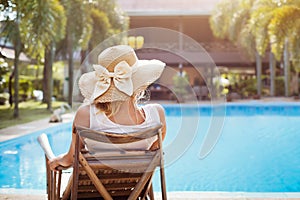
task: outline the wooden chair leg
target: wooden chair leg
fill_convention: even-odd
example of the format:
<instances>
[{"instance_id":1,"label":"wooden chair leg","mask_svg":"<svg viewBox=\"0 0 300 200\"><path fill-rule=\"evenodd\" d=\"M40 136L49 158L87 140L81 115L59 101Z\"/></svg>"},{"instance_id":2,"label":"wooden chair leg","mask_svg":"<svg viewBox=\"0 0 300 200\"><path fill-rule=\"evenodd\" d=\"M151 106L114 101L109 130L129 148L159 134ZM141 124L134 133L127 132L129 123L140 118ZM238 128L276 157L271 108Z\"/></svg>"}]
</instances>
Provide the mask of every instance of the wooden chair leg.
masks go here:
<instances>
[{"instance_id":1,"label":"wooden chair leg","mask_svg":"<svg viewBox=\"0 0 300 200\"><path fill-rule=\"evenodd\" d=\"M56 195L56 199L60 199L61 184L62 173L61 169L58 173L58 179L57 188L56 192L57 190Z\"/></svg>"},{"instance_id":2,"label":"wooden chair leg","mask_svg":"<svg viewBox=\"0 0 300 200\"><path fill-rule=\"evenodd\" d=\"M65 190L62 196L62 200L66 200L70 198L72 185L73 185L73 174L71 175Z\"/></svg>"},{"instance_id":3,"label":"wooden chair leg","mask_svg":"<svg viewBox=\"0 0 300 200\"><path fill-rule=\"evenodd\" d=\"M144 189L142 193L141 194L142 199L145 200L145 199L148 200L150 197L150 199L154 199L154 198L150 196L153 195L154 197L153 193L152 180L153 176L148 180L147 184L146 184Z\"/></svg>"},{"instance_id":4,"label":"wooden chair leg","mask_svg":"<svg viewBox=\"0 0 300 200\"><path fill-rule=\"evenodd\" d=\"M71 199L77 199L78 182L79 170L79 134L76 134L75 151L74 155L73 170L73 181L71 193Z\"/></svg>"},{"instance_id":5,"label":"wooden chair leg","mask_svg":"<svg viewBox=\"0 0 300 200\"><path fill-rule=\"evenodd\" d=\"M49 167L48 163L48 159L45 155L46 163L46 178L47 192L48 200L51 200L51 180L52 174Z\"/></svg>"},{"instance_id":6,"label":"wooden chair leg","mask_svg":"<svg viewBox=\"0 0 300 200\"><path fill-rule=\"evenodd\" d=\"M135 200L137 199L139 194L141 193L145 186L148 181L152 178L153 172L155 169L159 162L160 157L158 153L156 153L156 154L153 158L153 159L146 170L141 178L132 192L128 198L128 200Z\"/></svg>"},{"instance_id":7,"label":"wooden chair leg","mask_svg":"<svg viewBox=\"0 0 300 200\"><path fill-rule=\"evenodd\" d=\"M55 200L55 186L56 182L55 184L56 180L55 182L56 178L56 175L54 171L51 171L51 180L50 178L51 181L50 186L51 184L50 191L50 198L51 200Z\"/></svg>"},{"instance_id":8,"label":"wooden chair leg","mask_svg":"<svg viewBox=\"0 0 300 200\"><path fill-rule=\"evenodd\" d=\"M149 194L150 200L154 200L154 196L153 187L152 183L151 183L149 191Z\"/></svg>"},{"instance_id":9,"label":"wooden chair leg","mask_svg":"<svg viewBox=\"0 0 300 200\"><path fill-rule=\"evenodd\" d=\"M163 149L162 140L162 133L160 128L158 136L160 151L159 149L160 155L160 176L161 182L162 198L163 200L167 200L166 185L165 179L164 162L164 153L162 149Z\"/></svg>"},{"instance_id":10,"label":"wooden chair leg","mask_svg":"<svg viewBox=\"0 0 300 200\"><path fill-rule=\"evenodd\" d=\"M167 200L166 187L165 179L164 166L161 166L160 170L161 182L162 197L163 200Z\"/></svg>"}]
</instances>

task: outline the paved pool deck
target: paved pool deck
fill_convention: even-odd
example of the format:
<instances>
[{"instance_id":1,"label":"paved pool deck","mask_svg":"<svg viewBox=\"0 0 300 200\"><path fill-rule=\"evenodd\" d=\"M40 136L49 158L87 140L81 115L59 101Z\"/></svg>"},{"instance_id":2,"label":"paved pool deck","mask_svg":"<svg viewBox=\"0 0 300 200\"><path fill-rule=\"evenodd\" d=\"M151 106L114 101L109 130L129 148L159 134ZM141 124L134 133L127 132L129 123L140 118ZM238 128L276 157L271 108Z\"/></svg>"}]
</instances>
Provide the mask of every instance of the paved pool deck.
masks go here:
<instances>
[{"instance_id":1,"label":"paved pool deck","mask_svg":"<svg viewBox=\"0 0 300 200\"><path fill-rule=\"evenodd\" d=\"M0 142L1 142L12 139L28 134L41 130L51 127L58 126L62 124L63 123L70 123L73 119L73 113L62 114L62 122L56 123L50 123L48 118L38 120L27 123L9 127L2 129L0 129Z\"/></svg>"},{"instance_id":2,"label":"paved pool deck","mask_svg":"<svg viewBox=\"0 0 300 200\"><path fill-rule=\"evenodd\" d=\"M234 192L168 192L168 199L175 200L215 200L279 200L289 200L287 199L296 200L300 200L300 190L299 193L256 193ZM59 123L49 123L49 118L43 119L28 123L2 129L0 129L0 142L8 140L50 127L61 125L63 123L70 123L73 119L75 113L69 113L62 115L63 121ZM25 192L23 193L18 191L12 192L7 193L0 190L0 200L16 200L20 199L25 200L47 200L47 194L35 193L34 191L30 192ZM299 102L299 100L295 100L292 98L265 98L260 100L254 100L260 102ZM174 104L174 102L158 102L164 104ZM156 199L161 199L160 194L156 193ZM239 102L247 102L245 101L236 101ZM208 102L202 102L205 103L210 103Z\"/></svg>"},{"instance_id":3,"label":"paved pool deck","mask_svg":"<svg viewBox=\"0 0 300 200\"><path fill-rule=\"evenodd\" d=\"M299 193L246 193L238 192L234 193L228 192L169 192L167 195L168 199L173 200L299 200L300 198L300 197ZM0 194L0 199L3 200L15 200L19 199L22 200L46 200L48 195L44 194ZM160 200L162 199L159 193L155 193L155 198L156 200Z\"/></svg>"}]
</instances>

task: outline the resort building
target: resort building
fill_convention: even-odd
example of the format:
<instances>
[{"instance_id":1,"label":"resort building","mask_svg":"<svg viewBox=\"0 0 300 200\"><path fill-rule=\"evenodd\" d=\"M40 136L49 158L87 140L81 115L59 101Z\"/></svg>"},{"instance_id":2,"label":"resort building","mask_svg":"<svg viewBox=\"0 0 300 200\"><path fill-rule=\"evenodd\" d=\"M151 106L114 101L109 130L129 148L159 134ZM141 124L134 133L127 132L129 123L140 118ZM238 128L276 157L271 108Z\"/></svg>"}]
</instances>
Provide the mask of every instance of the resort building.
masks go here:
<instances>
[{"instance_id":1,"label":"resort building","mask_svg":"<svg viewBox=\"0 0 300 200\"><path fill-rule=\"evenodd\" d=\"M220 0L188 0L184 1L178 0L166 0L162 1L156 0L149 1L145 0L117 0L123 11L127 12L130 19L130 29L129 36L133 36L137 41L140 40L144 43L137 46L140 47L144 44L142 49L137 49L138 55L140 59L147 59L156 58L162 60L175 70L184 70L188 75L191 86L198 84L202 85L206 82L203 77L210 77L214 72L210 71L210 65L215 64L221 73L227 72L236 73L245 78L254 77L256 73L256 66L254 60L250 60L242 48L233 44L226 40L218 39L214 37L209 24L209 18L214 7ZM151 33L151 28L149 28L150 32L146 31L142 31L143 35L135 34L143 27L164 28L159 32L163 33L165 28L168 35L157 34L154 38L155 30ZM163 82L172 85L172 78L170 74ZM264 68L268 67L268 59L264 58L262 64ZM159 47L156 49L147 49L148 46L153 47ZM170 52L164 50L173 50ZM160 96L162 99L164 96Z\"/></svg>"}]
</instances>

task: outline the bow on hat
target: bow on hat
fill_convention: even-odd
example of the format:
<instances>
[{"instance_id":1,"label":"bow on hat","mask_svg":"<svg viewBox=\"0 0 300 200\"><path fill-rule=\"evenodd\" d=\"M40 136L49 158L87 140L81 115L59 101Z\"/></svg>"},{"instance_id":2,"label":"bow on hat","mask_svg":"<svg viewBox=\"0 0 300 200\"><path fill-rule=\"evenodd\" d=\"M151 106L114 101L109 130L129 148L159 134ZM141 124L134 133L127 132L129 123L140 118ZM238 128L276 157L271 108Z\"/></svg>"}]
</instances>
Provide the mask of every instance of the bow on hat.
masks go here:
<instances>
[{"instance_id":1,"label":"bow on hat","mask_svg":"<svg viewBox=\"0 0 300 200\"><path fill-rule=\"evenodd\" d=\"M126 61L120 61L114 68L114 72L110 72L104 67L100 65L93 65L93 66L95 70L95 75L97 80L93 95L94 95L94 99L100 96L106 92L109 88L112 80L116 88L122 92L130 96L133 94L133 85L131 77L132 75L132 69Z\"/></svg>"}]
</instances>

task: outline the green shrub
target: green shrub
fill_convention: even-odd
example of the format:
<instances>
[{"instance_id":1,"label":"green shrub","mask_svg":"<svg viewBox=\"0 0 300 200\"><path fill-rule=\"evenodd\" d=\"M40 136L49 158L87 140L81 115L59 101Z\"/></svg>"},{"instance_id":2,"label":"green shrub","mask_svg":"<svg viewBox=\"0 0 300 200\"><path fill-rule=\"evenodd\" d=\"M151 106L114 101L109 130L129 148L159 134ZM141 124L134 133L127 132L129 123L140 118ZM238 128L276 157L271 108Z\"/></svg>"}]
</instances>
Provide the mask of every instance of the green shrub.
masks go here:
<instances>
[{"instance_id":1,"label":"green shrub","mask_svg":"<svg viewBox=\"0 0 300 200\"><path fill-rule=\"evenodd\" d=\"M257 94L257 80L256 78L253 78L249 79L241 80L238 84L238 85L239 90L237 91L241 91L241 95L244 97L249 97Z\"/></svg>"},{"instance_id":2,"label":"green shrub","mask_svg":"<svg viewBox=\"0 0 300 200\"><path fill-rule=\"evenodd\" d=\"M275 96L284 96L285 94L284 77L276 77L275 80Z\"/></svg>"},{"instance_id":3,"label":"green shrub","mask_svg":"<svg viewBox=\"0 0 300 200\"><path fill-rule=\"evenodd\" d=\"M5 97L0 97L0 105L5 105L5 104L7 100Z\"/></svg>"},{"instance_id":4,"label":"green shrub","mask_svg":"<svg viewBox=\"0 0 300 200\"><path fill-rule=\"evenodd\" d=\"M185 74L181 75L176 75L173 77L174 89L175 95L177 96L178 100L178 101L182 101L186 100L183 98L188 94L188 90L187 89L189 85L189 79L187 75Z\"/></svg>"},{"instance_id":5,"label":"green shrub","mask_svg":"<svg viewBox=\"0 0 300 200\"><path fill-rule=\"evenodd\" d=\"M32 85L31 81L25 80L24 79L19 81L19 85L20 89L19 87L21 93L24 94L28 94L29 90L31 93L32 89Z\"/></svg>"}]
</instances>

